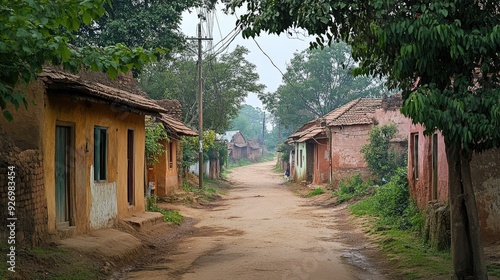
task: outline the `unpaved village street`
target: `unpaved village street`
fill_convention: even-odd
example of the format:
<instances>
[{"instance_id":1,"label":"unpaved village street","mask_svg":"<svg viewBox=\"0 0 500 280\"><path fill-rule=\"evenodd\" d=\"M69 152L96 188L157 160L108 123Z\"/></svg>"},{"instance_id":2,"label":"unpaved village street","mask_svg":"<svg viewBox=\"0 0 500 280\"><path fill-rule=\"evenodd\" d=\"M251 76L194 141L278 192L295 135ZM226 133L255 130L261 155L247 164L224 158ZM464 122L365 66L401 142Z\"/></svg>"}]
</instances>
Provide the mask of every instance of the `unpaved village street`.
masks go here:
<instances>
[{"instance_id":1,"label":"unpaved village street","mask_svg":"<svg viewBox=\"0 0 500 280\"><path fill-rule=\"evenodd\" d=\"M182 214L195 220L194 231L183 232L175 249L159 253L143 265L122 273L120 279L273 279L385 279L380 271L368 263L367 259L356 249L342 243L341 235L338 221L332 213L339 210L332 207L313 206L309 199L298 196L285 186L283 176L272 171L275 162L266 162L233 169L228 179L235 184L224 197L220 205L210 209L181 208ZM343 232L344 236L350 232Z\"/></svg>"}]
</instances>

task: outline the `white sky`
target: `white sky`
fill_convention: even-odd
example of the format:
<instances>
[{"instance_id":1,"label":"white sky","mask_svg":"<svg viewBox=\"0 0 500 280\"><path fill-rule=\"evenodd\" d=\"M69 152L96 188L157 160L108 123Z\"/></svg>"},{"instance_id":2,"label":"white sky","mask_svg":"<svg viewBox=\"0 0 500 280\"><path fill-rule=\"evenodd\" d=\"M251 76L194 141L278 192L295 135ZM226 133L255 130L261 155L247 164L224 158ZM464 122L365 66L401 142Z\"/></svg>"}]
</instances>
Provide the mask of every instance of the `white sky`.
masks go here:
<instances>
[{"instance_id":1,"label":"white sky","mask_svg":"<svg viewBox=\"0 0 500 280\"><path fill-rule=\"evenodd\" d=\"M303 40L289 38L283 34L281 36L265 34L255 39L261 47L271 58L274 63L280 68L282 72L285 72L287 63L289 63L294 53L299 52L309 47L310 38L303 38ZM252 39L242 39L241 33L229 46L227 51L232 51L238 45L245 46L250 52L245 59L256 65L256 69L260 78L260 82L266 86L265 92L274 92L282 82L282 75L273 65ZM213 24L213 45L215 45L223 38L235 28L236 15L225 15L221 10L219 5ZM189 37L197 37L197 26L199 20L195 11L191 13L185 12L183 15L183 20L181 24L181 30ZM256 95L252 94L246 98L245 103L257 107L262 108L262 104ZM205 30L207 27L207 23L203 21L202 26L203 37L206 35Z\"/></svg>"}]
</instances>

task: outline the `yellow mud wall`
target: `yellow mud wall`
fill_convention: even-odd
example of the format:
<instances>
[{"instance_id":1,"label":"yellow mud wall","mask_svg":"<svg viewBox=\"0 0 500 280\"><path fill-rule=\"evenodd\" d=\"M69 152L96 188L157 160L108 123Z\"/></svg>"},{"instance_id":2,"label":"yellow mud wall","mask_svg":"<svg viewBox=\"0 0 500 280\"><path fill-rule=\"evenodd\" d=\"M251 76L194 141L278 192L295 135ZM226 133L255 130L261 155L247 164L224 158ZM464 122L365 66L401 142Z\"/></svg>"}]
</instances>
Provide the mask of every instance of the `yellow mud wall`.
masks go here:
<instances>
[{"instance_id":1,"label":"yellow mud wall","mask_svg":"<svg viewBox=\"0 0 500 280\"><path fill-rule=\"evenodd\" d=\"M164 140L162 143L165 153L159 157L159 162L155 165L156 181L156 189L155 194L161 197L165 196L172 192L177 190L179 186L178 174L177 159L177 151L180 145L179 141L174 139L170 139L169 141ZM172 152L170 149L170 143L172 143ZM172 163L170 166L170 157L172 157Z\"/></svg>"},{"instance_id":2,"label":"yellow mud wall","mask_svg":"<svg viewBox=\"0 0 500 280\"><path fill-rule=\"evenodd\" d=\"M166 184L167 188L167 194L173 191L177 190L179 183L178 179L177 158L177 147L179 144L178 140L171 139L172 148L170 151L169 143L167 143L167 162L169 162L170 154L171 153L172 153L171 158L172 156L172 165L168 164L167 173L166 171L167 176L167 180Z\"/></svg>"},{"instance_id":3,"label":"yellow mud wall","mask_svg":"<svg viewBox=\"0 0 500 280\"><path fill-rule=\"evenodd\" d=\"M44 125L44 139L43 137L45 175L44 179L48 210L48 225L49 231L56 231L55 194L55 133L56 125L67 125L73 128L73 144L74 149L71 153L74 169L71 183L74 191L70 193L71 213L72 226L76 226L76 232L86 232L92 229L110 226L119 218L144 211L144 151L145 143L144 116L136 113L125 112L107 104L103 104L80 100L70 99L71 96L46 95L44 107L45 114ZM94 154L94 126L106 127L108 135L107 174L106 180L102 182L94 182L93 174ZM127 134L129 129L134 130L134 139L135 177L135 200L132 206L127 201ZM102 197L91 197L97 193Z\"/></svg>"}]
</instances>

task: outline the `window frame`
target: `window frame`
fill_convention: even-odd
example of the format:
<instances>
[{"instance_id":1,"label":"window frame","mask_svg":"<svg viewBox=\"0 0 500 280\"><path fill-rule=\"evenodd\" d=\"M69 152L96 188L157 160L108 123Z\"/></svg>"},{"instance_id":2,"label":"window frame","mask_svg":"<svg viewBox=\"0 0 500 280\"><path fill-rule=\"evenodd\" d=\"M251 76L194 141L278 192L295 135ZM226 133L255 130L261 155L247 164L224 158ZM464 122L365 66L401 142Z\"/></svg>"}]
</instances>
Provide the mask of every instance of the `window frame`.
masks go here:
<instances>
[{"instance_id":1,"label":"window frame","mask_svg":"<svg viewBox=\"0 0 500 280\"><path fill-rule=\"evenodd\" d=\"M108 178L107 174L108 170L108 144L109 140L108 129L107 127L99 126L94 126L94 181L99 182L105 182Z\"/></svg>"}]
</instances>

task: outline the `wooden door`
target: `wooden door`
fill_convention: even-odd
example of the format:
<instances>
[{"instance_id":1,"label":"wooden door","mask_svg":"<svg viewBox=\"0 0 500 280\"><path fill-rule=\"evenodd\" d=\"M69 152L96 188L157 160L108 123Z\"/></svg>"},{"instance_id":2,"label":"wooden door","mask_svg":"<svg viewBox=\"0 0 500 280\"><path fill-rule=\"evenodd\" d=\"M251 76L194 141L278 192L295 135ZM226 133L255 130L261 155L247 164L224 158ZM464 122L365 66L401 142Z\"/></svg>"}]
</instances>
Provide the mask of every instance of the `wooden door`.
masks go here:
<instances>
[{"instance_id":1,"label":"wooden door","mask_svg":"<svg viewBox=\"0 0 500 280\"><path fill-rule=\"evenodd\" d=\"M70 187L70 159L69 155L70 149L70 127L64 126L56 126L55 156L55 190L56 212L56 221L58 225L69 225L70 211L70 203L69 199Z\"/></svg>"},{"instance_id":2,"label":"wooden door","mask_svg":"<svg viewBox=\"0 0 500 280\"><path fill-rule=\"evenodd\" d=\"M129 205L134 205L135 179L134 172L135 174L134 161L135 161L134 154L134 131L129 129L127 135L127 198Z\"/></svg>"}]
</instances>

